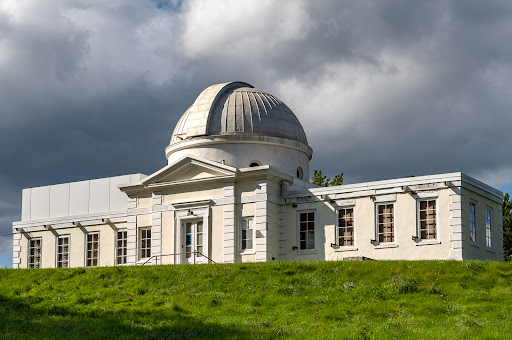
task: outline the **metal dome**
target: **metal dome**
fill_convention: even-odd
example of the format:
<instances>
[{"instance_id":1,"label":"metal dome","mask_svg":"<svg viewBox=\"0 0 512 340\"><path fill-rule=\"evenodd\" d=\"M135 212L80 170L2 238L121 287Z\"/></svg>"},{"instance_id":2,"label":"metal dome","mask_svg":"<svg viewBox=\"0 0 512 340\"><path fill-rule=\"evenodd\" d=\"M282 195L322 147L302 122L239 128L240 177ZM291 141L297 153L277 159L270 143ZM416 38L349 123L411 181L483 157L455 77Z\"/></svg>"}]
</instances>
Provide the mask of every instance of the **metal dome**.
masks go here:
<instances>
[{"instance_id":1,"label":"metal dome","mask_svg":"<svg viewBox=\"0 0 512 340\"><path fill-rule=\"evenodd\" d=\"M256 89L251 85L243 82L231 82L209 86L199 95L194 103L183 115L177 123L170 141L171 145L191 138L203 136L219 136L234 135L241 138L246 135L255 136L268 136L288 139L308 145L305 133L299 121L293 112L281 101L276 97L263 91Z\"/></svg>"}]
</instances>

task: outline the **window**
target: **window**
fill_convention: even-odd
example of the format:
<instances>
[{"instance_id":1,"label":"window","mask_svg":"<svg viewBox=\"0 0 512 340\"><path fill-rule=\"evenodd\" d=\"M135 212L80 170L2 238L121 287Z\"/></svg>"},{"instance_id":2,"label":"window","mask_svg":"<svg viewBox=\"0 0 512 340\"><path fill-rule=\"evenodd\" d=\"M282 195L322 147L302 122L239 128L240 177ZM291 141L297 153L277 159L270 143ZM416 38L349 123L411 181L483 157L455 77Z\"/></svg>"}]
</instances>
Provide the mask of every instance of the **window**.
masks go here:
<instances>
[{"instance_id":1,"label":"window","mask_svg":"<svg viewBox=\"0 0 512 340\"><path fill-rule=\"evenodd\" d=\"M117 232L116 253L116 264L126 264L127 262L127 231L125 230L118 230Z\"/></svg>"},{"instance_id":2,"label":"window","mask_svg":"<svg viewBox=\"0 0 512 340\"><path fill-rule=\"evenodd\" d=\"M387 203L385 204L379 204L377 207L377 225L378 241L379 243L394 242L394 203Z\"/></svg>"},{"instance_id":3,"label":"window","mask_svg":"<svg viewBox=\"0 0 512 340\"><path fill-rule=\"evenodd\" d=\"M299 214L299 250L315 250L315 212L304 212Z\"/></svg>"},{"instance_id":4,"label":"window","mask_svg":"<svg viewBox=\"0 0 512 340\"><path fill-rule=\"evenodd\" d=\"M300 166L297 168L296 175L297 173L297 178L302 179L303 179L303 170Z\"/></svg>"},{"instance_id":5,"label":"window","mask_svg":"<svg viewBox=\"0 0 512 340\"><path fill-rule=\"evenodd\" d=\"M251 217L246 217L248 218L244 218L241 220L240 231L240 248L241 252L254 250L253 249L253 235L254 231L253 222L253 218Z\"/></svg>"},{"instance_id":6,"label":"window","mask_svg":"<svg viewBox=\"0 0 512 340\"><path fill-rule=\"evenodd\" d=\"M32 238L30 239L29 240L29 246L28 267L31 268L40 268L41 266L42 243L42 242L41 238Z\"/></svg>"},{"instance_id":7,"label":"window","mask_svg":"<svg viewBox=\"0 0 512 340\"><path fill-rule=\"evenodd\" d=\"M59 236L57 239L57 268L65 268L69 267L69 249L70 237L68 236Z\"/></svg>"},{"instance_id":8,"label":"window","mask_svg":"<svg viewBox=\"0 0 512 340\"><path fill-rule=\"evenodd\" d=\"M436 214L436 200L434 199L432 200L425 200L419 201L419 235L421 240L435 240L437 237Z\"/></svg>"},{"instance_id":9,"label":"window","mask_svg":"<svg viewBox=\"0 0 512 340\"><path fill-rule=\"evenodd\" d=\"M476 243L476 207L475 203L471 203L469 204L470 216L470 241L474 243Z\"/></svg>"},{"instance_id":10,"label":"window","mask_svg":"<svg viewBox=\"0 0 512 340\"><path fill-rule=\"evenodd\" d=\"M486 208L486 245L488 248L492 248L492 211L490 208Z\"/></svg>"},{"instance_id":11,"label":"window","mask_svg":"<svg viewBox=\"0 0 512 340\"><path fill-rule=\"evenodd\" d=\"M347 246L354 246L354 213L353 208L343 208L338 210L338 246L342 247Z\"/></svg>"},{"instance_id":12,"label":"window","mask_svg":"<svg viewBox=\"0 0 512 340\"><path fill-rule=\"evenodd\" d=\"M254 160L250 162L250 167L256 167L261 166L261 162L257 160Z\"/></svg>"},{"instance_id":13,"label":"window","mask_svg":"<svg viewBox=\"0 0 512 340\"><path fill-rule=\"evenodd\" d=\"M142 228L138 231L140 231L139 236L140 234L140 258L147 258L151 257L151 229L149 228Z\"/></svg>"},{"instance_id":14,"label":"window","mask_svg":"<svg viewBox=\"0 0 512 340\"><path fill-rule=\"evenodd\" d=\"M90 233L86 234L86 266L89 267L94 267L98 266L99 250L99 233L95 232L97 233Z\"/></svg>"}]
</instances>

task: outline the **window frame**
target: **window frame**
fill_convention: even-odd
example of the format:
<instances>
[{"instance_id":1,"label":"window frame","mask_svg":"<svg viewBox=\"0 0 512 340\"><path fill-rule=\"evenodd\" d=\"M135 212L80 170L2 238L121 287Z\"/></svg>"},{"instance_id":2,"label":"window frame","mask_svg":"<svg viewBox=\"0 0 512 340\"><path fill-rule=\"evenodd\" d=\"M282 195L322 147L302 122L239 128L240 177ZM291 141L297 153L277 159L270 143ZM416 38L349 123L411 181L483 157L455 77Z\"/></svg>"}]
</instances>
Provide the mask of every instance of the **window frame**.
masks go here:
<instances>
[{"instance_id":1,"label":"window frame","mask_svg":"<svg viewBox=\"0 0 512 340\"><path fill-rule=\"evenodd\" d=\"M125 228L116 230L115 247L115 265L126 265L127 263L127 230L128 229ZM125 249L124 254L125 255L119 255L118 250L120 249L119 244L119 233L125 233L124 242L123 241L124 247L120 247ZM119 262L119 258L124 258L124 262L120 263Z\"/></svg>"},{"instance_id":2,"label":"window frame","mask_svg":"<svg viewBox=\"0 0 512 340\"><path fill-rule=\"evenodd\" d=\"M239 231L238 244L239 253L242 254L251 254L255 253L255 221L254 216L245 216L240 218L240 222L238 230ZM250 228L251 232L252 248L243 248L243 237L242 239L243 231L243 225L244 221L252 221L251 230Z\"/></svg>"},{"instance_id":3,"label":"window frame","mask_svg":"<svg viewBox=\"0 0 512 340\"><path fill-rule=\"evenodd\" d=\"M31 237L27 239L29 240L28 241L27 254L28 252L27 261L27 268L42 268L42 245L43 245L42 241L42 237ZM39 260L37 264L39 266L36 266L36 262L35 261L31 263L30 260L31 260L31 256L30 252L32 248L31 243L33 241L39 241ZM34 260L36 258L35 254L34 256Z\"/></svg>"},{"instance_id":4,"label":"window frame","mask_svg":"<svg viewBox=\"0 0 512 340\"><path fill-rule=\"evenodd\" d=\"M138 256L139 260L147 259L151 258L152 254L151 248L152 246L152 228L150 227L141 227L139 228L138 229ZM149 252L149 256L142 257L143 253L142 242L143 231L149 231L150 233L149 238L146 237L146 246L149 239L149 245L144 248L146 252ZM143 254L146 255L148 254Z\"/></svg>"},{"instance_id":5,"label":"window frame","mask_svg":"<svg viewBox=\"0 0 512 340\"><path fill-rule=\"evenodd\" d=\"M85 235L85 259L84 266L87 267L99 267L100 263L100 234L99 230L94 232L87 232ZM98 245L96 261L96 265L88 265L88 236L94 236L92 235L96 235L98 236L97 241ZM91 261L95 260L92 256Z\"/></svg>"},{"instance_id":6,"label":"window frame","mask_svg":"<svg viewBox=\"0 0 512 340\"><path fill-rule=\"evenodd\" d=\"M477 203L474 201L470 201L469 204L469 236L470 244L476 246L478 246L477 230ZM473 214L473 223L472 220L472 213L471 209L472 205L474 207Z\"/></svg>"},{"instance_id":7,"label":"window frame","mask_svg":"<svg viewBox=\"0 0 512 340\"><path fill-rule=\"evenodd\" d=\"M336 208L336 212L335 235L335 240L336 246L335 250L341 251L348 250L357 250L356 241L356 226L355 209L355 205L351 205L349 206L341 206ZM340 227L339 223L340 219L340 210L347 210L352 208L352 238L353 244L348 246L340 245Z\"/></svg>"},{"instance_id":8,"label":"window frame","mask_svg":"<svg viewBox=\"0 0 512 340\"><path fill-rule=\"evenodd\" d=\"M300 254L316 253L317 251L317 242L316 237L317 239L316 214L316 210L314 209L307 209L309 210L305 210L297 211L297 239L298 243L297 248L297 253ZM300 219L300 215L303 214L310 214L308 213L313 213L313 240L314 246L312 249L308 248L301 248L301 242L300 233L301 235L300 226L301 223ZM309 219L305 222L310 223Z\"/></svg>"},{"instance_id":9,"label":"window frame","mask_svg":"<svg viewBox=\"0 0 512 340\"><path fill-rule=\"evenodd\" d=\"M486 206L485 211L485 224L486 236L485 234L486 246L487 250L492 250L493 246L492 234L493 228L492 229L493 220L492 216L493 210L490 206Z\"/></svg>"},{"instance_id":10,"label":"window frame","mask_svg":"<svg viewBox=\"0 0 512 340\"><path fill-rule=\"evenodd\" d=\"M397 247L396 236L396 232L395 228L396 224L395 218L396 214L395 210L396 201L384 201L380 202L375 202L375 231L374 235L377 242L377 244L372 247L376 248ZM380 242L379 223L379 206L386 205L391 205L393 206L392 210L393 226L393 241L389 242Z\"/></svg>"},{"instance_id":11,"label":"window frame","mask_svg":"<svg viewBox=\"0 0 512 340\"><path fill-rule=\"evenodd\" d=\"M71 238L69 234L65 235L58 235L56 238L56 256L55 260L56 262L55 264L56 268L69 268L70 266L70 249L71 241L70 243ZM64 261L59 261L59 247L62 246L58 244L60 239L66 239L68 240L67 247L67 266L59 266L59 262L63 262Z\"/></svg>"},{"instance_id":12,"label":"window frame","mask_svg":"<svg viewBox=\"0 0 512 340\"><path fill-rule=\"evenodd\" d=\"M438 225L439 227L438 201L438 197L426 197L417 199L417 213L416 222L417 224L416 235L418 239L418 244L436 244L440 243L439 240L439 230ZM423 239L421 235L421 214L420 216L421 210L421 202L427 202L430 201L435 201L435 233L436 237L433 239ZM427 207L428 209L428 202Z\"/></svg>"}]
</instances>

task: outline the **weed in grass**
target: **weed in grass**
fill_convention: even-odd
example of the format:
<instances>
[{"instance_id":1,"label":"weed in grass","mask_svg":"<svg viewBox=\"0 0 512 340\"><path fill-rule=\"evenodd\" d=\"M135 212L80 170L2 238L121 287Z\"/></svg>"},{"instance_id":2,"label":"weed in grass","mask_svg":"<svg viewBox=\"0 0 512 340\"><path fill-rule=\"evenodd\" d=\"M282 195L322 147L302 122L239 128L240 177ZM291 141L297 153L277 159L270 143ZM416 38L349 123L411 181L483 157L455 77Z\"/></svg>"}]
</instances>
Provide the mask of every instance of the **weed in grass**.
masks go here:
<instances>
[{"instance_id":1,"label":"weed in grass","mask_svg":"<svg viewBox=\"0 0 512 340\"><path fill-rule=\"evenodd\" d=\"M393 293L404 294L413 293L417 291L418 289L418 282L416 279L408 277L398 276L400 277L393 277L387 286Z\"/></svg>"}]
</instances>

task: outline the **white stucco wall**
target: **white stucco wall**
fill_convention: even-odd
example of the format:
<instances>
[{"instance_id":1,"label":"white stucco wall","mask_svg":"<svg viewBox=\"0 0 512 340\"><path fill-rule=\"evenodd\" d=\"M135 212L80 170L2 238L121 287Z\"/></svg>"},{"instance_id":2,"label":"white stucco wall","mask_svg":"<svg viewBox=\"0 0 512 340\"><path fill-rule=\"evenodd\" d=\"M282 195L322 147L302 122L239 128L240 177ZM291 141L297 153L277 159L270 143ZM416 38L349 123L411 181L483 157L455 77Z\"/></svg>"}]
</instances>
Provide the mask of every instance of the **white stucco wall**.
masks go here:
<instances>
[{"instance_id":1,"label":"white stucco wall","mask_svg":"<svg viewBox=\"0 0 512 340\"><path fill-rule=\"evenodd\" d=\"M290 174L296 177L297 167L303 167L303 179L309 179L309 156L305 153L296 149L288 147L276 145L251 143L225 143L221 144L200 145L176 151L169 155L168 160L170 164L188 154L214 161L222 163L224 160L225 164L239 168L245 168L250 166L251 162L258 161L263 165L270 165Z\"/></svg>"}]
</instances>

